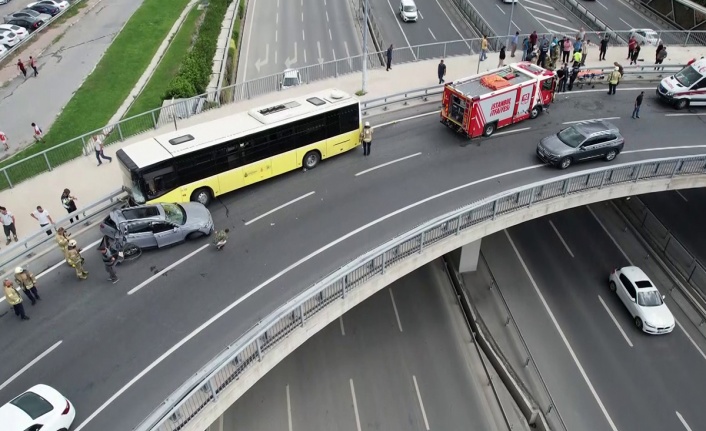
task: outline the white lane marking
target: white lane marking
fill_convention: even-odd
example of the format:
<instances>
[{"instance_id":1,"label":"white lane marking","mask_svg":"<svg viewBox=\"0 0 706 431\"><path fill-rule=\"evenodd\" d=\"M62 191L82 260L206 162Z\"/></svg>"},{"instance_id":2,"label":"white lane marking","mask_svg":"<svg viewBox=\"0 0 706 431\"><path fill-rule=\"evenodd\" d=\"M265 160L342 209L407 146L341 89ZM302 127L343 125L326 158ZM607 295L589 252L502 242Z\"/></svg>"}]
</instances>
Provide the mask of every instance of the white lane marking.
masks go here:
<instances>
[{"instance_id":1,"label":"white lane marking","mask_svg":"<svg viewBox=\"0 0 706 431\"><path fill-rule=\"evenodd\" d=\"M379 124L372 127L374 129L396 124L398 123L407 121L439 113L441 111L437 110L436 110L431 112L415 115L413 116L391 121L384 123Z\"/></svg>"},{"instance_id":2,"label":"white lane marking","mask_svg":"<svg viewBox=\"0 0 706 431\"><path fill-rule=\"evenodd\" d=\"M143 377L181 347L230 311L273 282L308 261L353 236L397 215L439 198L463 189L500 178L535 169L544 168L545 164L537 164L524 167L483 178L449 189L408 205L367 223L312 252L278 272L224 308L188 334L173 346L162 354L115 393L82 422L74 431L80 431L99 414Z\"/></svg>"},{"instance_id":3,"label":"white lane marking","mask_svg":"<svg viewBox=\"0 0 706 431\"><path fill-rule=\"evenodd\" d=\"M525 5L525 9L533 11L542 14L547 15L560 20L567 21L567 19L561 16L542 10L526 6ZM550 21L546 21L550 23L552 22Z\"/></svg>"},{"instance_id":4,"label":"white lane marking","mask_svg":"<svg viewBox=\"0 0 706 431\"><path fill-rule=\"evenodd\" d=\"M670 117L689 116L702 116L706 115L706 113L674 113L670 114L665 114L665 116Z\"/></svg>"},{"instance_id":5,"label":"white lane marking","mask_svg":"<svg viewBox=\"0 0 706 431\"><path fill-rule=\"evenodd\" d=\"M414 50L411 49L411 45L398 19L397 20L397 15L389 0L387 2L390 9L394 17L395 22L397 23L398 27L403 35L404 38L415 60L417 59Z\"/></svg>"},{"instance_id":6,"label":"white lane marking","mask_svg":"<svg viewBox=\"0 0 706 431\"><path fill-rule=\"evenodd\" d=\"M331 29L329 28L328 30L331 42L333 40L332 35Z\"/></svg>"},{"instance_id":7,"label":"white lane marking","mask_svg":"<svg viewBox=\"0 0 706 431\"><path fill-rule=\"evenodd\" d=\"M338 60L337 59L335 52L335 49L332 48L333 60L334 61Z\"/></svg>"},{"instance_id":8,"label":"white lane marking","mask_svg":"<svg viewBox=\"0 0 706 431\"><path fill-rule=\"evenodd\" d=\"M566 242L565 241L563 237L558 230L554 224L550 219L549 223L557 236L560 240L571 257L573 258L575 257L573 253Z\"/></svg>"},{"instance_id":9,"label":"white lane marking","mask_svg":"<svg viewBox=\"0 0 706 431\"><path fill-rule=\"evenodd\" d=\"M601 295L598 295L598 298L603 307L625 340L630 347L633 347L633 344L619 323L602 298Z\"/></svg>"},{"instance_id":10,"label":"white lane marking","mask_svg":"<svg viewBox=\"0 0 706 431\"><path fill-rule=\"evenodd\" d=\"M396 319L400 332L404 332L402 327L400 318L392 290L392 288L387 289L389 290L390 296Z\"/></svg>"},{"instance_id":11,"label":"white lane marking","mask_svg":"<svg viewBox=\"0 0 706 431\"><path fill-rule=\"evenodd\" d=\"M621 18L619 18L622 22L626 24L629 29L631 28L635 28L634 27Z\"/></svg>"},{"instance_id":12,"label":"white lane marking","mask_svg":"<svg viewBox=\"0 0 706 431\"><path fill-rule=\"evenodd\" d=\"M301 17L301 21L304 22L304 14L302 10Z\"/></svg>"},{"instance_id":13,"label":"white lane marking","mask_svg":"<svg viewBox=\"0 0 706 431\"><path fill-rule=\"evenodd\" d=\"M429 424L422 399L417 380L415 375L413 375L413 381L417 397L420 407L422 415L426 430L430 431L430 427Z\"/></svg>"},{"instance_id":14,"label":"white lane marking","mask_svg":"<svg viewBox=\"0 0 706 431\"><path fill-rule=\"evenodd\" d=\"M463 35L458 29L455 25L454 23L441 5L439 1L440 0L435 0L439 8L446 17L449 23L459 36L461 40L463 40L466 45L470 50L470 46Z\"/></svg>"},{"instance_id":15,"label":"white lane marking","mask_svg":"<svg viewBox=\"0 0 706 431\"><path fill-rule=\"evenodd\" d=\"M573 91L566 93L562 93L562 96L569 97L574 94L587 93L601 92L605 92L604 88L601 89L590 89ZM627 88L618 88L618 91L635 91L654 90L654 88L648 87L650 88L629 87Z\"/></svg>"},{"instance_id":16,"label":"white lane marking","mask_svg":"<svg viewBox=\"0 0 706 431\"><path fill-rule=\"evenodd\" d=\"M343 320L341 315L341 317L339 319L340 324L340 328L342 336L345 336L345 329Z\"/></svg>"},{"instance_id":17,"label":"white lane marking","mask_svg":"<svg viewBox=\"0 0 706 431\"><path fill-rule=\"evenodd\" d=\"M506 14L500 6L496 4L496 7L500 10L503 15L507 15Z\"/></svg>"},{"instance_id":18,"label":"white lane marking","mask_svg":"<svg viewBox=\"0 0 706 431\"><path fill-rule=\"evenodd\" d=\"M679 321L675 319L676 322L682 331L687 337L691 343L702 357L706 360L706 354L698 345L693 339L683 326Z\"/></svg>"},{"instance_id":19,"label":"white lane marking","mask_svg":"<svg viewBox=\"0 0 706 431\"><path fill-rule=\"evenodd\" d=\"M530 0L524 0L524 3L528 3L543 7L555 10L552 6L542 3Z\"/></svg>"},{"instance_id":20,"label":"white lane marking","mask_svg":"<svg viewBox=\"0 0 706 431\"><path fill-rule=\"evenodd\" d=\"M586 207L591 214L601 227L603 230L623 256L629 264L630 266L634 266L631 260L623 249L614 237L608 230L601 220L597 216L590 206L587 205Z\"/></svg>"},{"instance_id":21,"label":"white lane marking","mask_svg":"<svg viewBox=\"0 0 706 431\"><path fill-rule=\"evenodd\" d=\"M422 154L423 153L420 152L400 158L381 164L355 174L356 177L376 170L390 165L402 161L418 156Z\"/></svg>"},{"instance_id":22,"label":"white lane marking","mask_svg":"<svg viewBox=\"0 0 706 431\"><path fill-rule=\"evenodd\" d=\"M249 49L251 45L251 37L252 33L253 25L249 25L248 32L247 42L245 56L245 63L246 67L243 68L243 83L246 79L247 67L250 64L248 60L249 56ZM255 15L256 4L257 0L253 0L253 4L251 14L252 12L252 16L256 16ZM278 7L279 5L279 0L278 1ZM278 18L278 13L277 16Z\"/></svg>"},{"instance_id":23,"label":"white lane marking","mask_svg":"<svg viewBox=\"0 0 706 431\"><path fill-rule=\"evenodd\" d=\"M619 119L622 117L607 117L603 118L595 118L580 120L563 122L564 125L581 123L589 121L611 120Z\"/></svg>"},{"instance_id":24,"label":"white lane marking","mask_svg":"<svg viewBox=\"0 0 706 431\"><path fill-rule=\"evenodd\" d=\"M605 9L607 10L608 9L600 0L596 0L597 3Z\"/></svg>"},{"instance_id":25,"label":"white lane marking","mask_svg":"<svg viewBox=\"0 0 706 431\"><path fill-rule=\"evenodd\" d=\"M350 385L353 403L353 405L357 431L361 431L361 425L360 421L358 408L353 379L350 379Z\"/></svg>"},{"instance_id":26,"label":"white lane marking","mask_svg":"<svg viewBox=\"0 0 706 431\"><path fill-rule=\"evenodd\" d=\"M574 362L607 421L613 431L618 431L606 408L597 393L589 378L577 357L564 333L550 308L519 252L507 229L503 229L504 232L533 287L561 338L565 346L569 352Z\"/></svg>"},{"instance_id":27,"label":"white lane marking","mask_svg":"<svg viewBox=\"0 0 706 431\"><path fill-rule=\"evenodd\" d=\"M60 345L62 344L63 340L60 340L53 345L45 351L33 359L3 383L0 386L0 390L4 389L7 386L11 383L22 374L54 350ZM9 365L8 363L4 365Z\"/></svg>"},{"instance_id":28,"label":"white lane marking","mask_svg":"<svg viewBox=\"0 0 706 431\"><path fill-rule=\"evenodd\" d=\"M275 49L274 56L274 64L277 64L278 53L277 49Z\"/></svg>"},{"instance_id":29,"label":"white lane marking","mask_svg":"<svg viewBox=\"0 0 706 431\"><path fill-rule=\"evenodd\" d=\"M535 20L540 25L548 32L550 32L550 31L543 22L539 21L529 10L528 11L524 5L524 2L518 2L518 5L525 10L525 12Z\"/></svg>"},{"instance_id":30,"label":"white lane marking","mask_svg":"<svg viewBox=\"0 0 706 431\"><path fill-rule=\"evenodd\" d=\"M302 40L305 41L305 32L303 28L302 31Z\"/></svg>"},{"instance_id":31,"label":"white lane marking","mask_svg":"<svg viewBox=\"0 0 706 431\"><path fill-rule=\"evenodd\" d=\"M296 198L281 205L249 221L245 222L246 226L251 224L280 210L305 198L315 194L315 190Z\"/></svg>"},{"instance_id":32,"label":"white lane marking","mask_svg":"<svg viewBox=\"0 0 706 431\"><path fill-rule=\"evenodd\" d=\"M278 17L279 15L277 11L276 16L276 24L278 24Z\"/></svg>"},{"instance_id":33,"label":"white lane marking","mask_svg":"<svg viewBox=\"0 0 706 431\"><path fill-rule=\"evenodd\" d=\"M514 25L518 31L521 31L520 27L514 22L514 19L512 22L513 27Z\"/></svg>"},{"instance_id":34,"label":"white lane marking","mask_svg":"<svg viewBox=\"0 0 706 431\"><path fill-rule=\"evenodd\" d=\"M304 64L307 64L307 61L306 48L304 48L303 53L304 60Z\"/></svg>"},{"instance_id":35,"label":"white lane marking","mask_svg":"<svg viewBox=\"0 0 706 431\"><path fill-rule=\"evenodd\" d=\"M288 425L288 429L289 431L293 431L292 414L291 402L289 385L286 385L286 395L287 407Z\"/></svg>"},{"instance_id":36,"label":"white lane marking","mask_svg":"<svg viewBox=\"0 0 706 431\"><path fill-rule=\"evenodd\" d=\"M421 19L424 19L423 14L422 16L421 11L418 10L418 13Z\"/></svg>"},{"instance_id":37,"label":"white lane marking","mask_svg":"<svg viewBox=\"0 0 706 431\"><path fill-rule=\"evenodd\" d=\"M678 190L674 190L684 201L685 202L689 202L687 198Z\"/></svg>"},{"instance_id":38,"label":"white lane marking","mask_svg":"<svg viewBox=\"0 0 706 431\"><path fill-rule=\"evenodd\" d=\"M436 41L437 40L435 36L430 28L428 28L429 32L434 40Z\"/></svg>"},{"instance_id":39,"label":"white lane marking","mask_svg":"<svg viewBox=\"0 0 706 431\"><path fill-rule=\"evenodd\" d=\"M328 11L325 12L326 16L326 21L329 22L329 18Z\"/></svg>"},{"instance_id":40,"label":"white lane marking","mask_svg":"<svg viewBox=\"0 0 706 431\"><path fill-rule=\"evenodd\" d=\"M503 131L501 132L493 133L492 137L493 136L500 136L515 133L524 131L529 130L532 128L530 127L524 127L526 128L522 128L516 129Z\"/></svg>"},{"instance_id":41,"label":"white lane marking","mask_svg":"<svg viewBox=\"0 0 706 431\"><path fill-rule=\"evenodd\" d=\"M275 33L275 42L278 42L278 30L276 30ZM276 64L276 59L275 62Z\"/></svg>"},{"instance_id":42,"label":"white lane marking","mask_svg":"<svg viewBox=\"0 0 706 431\"><path fill-rule=\"evenodd\" d=\"M630 153L634 153L651 152L671 150L682 149L689 149L706 148L706 145L690 145L686 146L663 147L643 149L635 150L631 150L623 151L622 154Z\"/></svg>"},{"instance_id":43,"label":"white lane marking","mask_svg":"<svg viewBox=\"0 0 706 431\"><path fill-rule=\"evenodd\" d=\"M576 29L572 27L560 24L544 18L534 17L537 21L541 21L541 22L550 24L550 25L559 27L572 31L577 32L577 29Z\"/></svg>"},{"instance_id":44,"label":"white lane marking","mask_svg":"<svg viewBox=\"0 0 706 431\"><path fill-rule=\"evenodd\" d=\"M204 245L195 250L173 263L168 266L164 269L158 272L137 286L130 290L127 294L131 295L135 293L152 282L153 281L172 269L189 259L210 246L210 244L204 244Z\"/></svg>"},{"instance_id":45,"label":"white lane marking","mask_svg":"<svg viewBox=\"0 0 706 431\"><path fill-rule=\"evenodd\" d=\"M677 411L676 410L676 414L679 420L687 431L692 431L692 429L690 427L679 412Z\"/></svg>"}]
</instances>

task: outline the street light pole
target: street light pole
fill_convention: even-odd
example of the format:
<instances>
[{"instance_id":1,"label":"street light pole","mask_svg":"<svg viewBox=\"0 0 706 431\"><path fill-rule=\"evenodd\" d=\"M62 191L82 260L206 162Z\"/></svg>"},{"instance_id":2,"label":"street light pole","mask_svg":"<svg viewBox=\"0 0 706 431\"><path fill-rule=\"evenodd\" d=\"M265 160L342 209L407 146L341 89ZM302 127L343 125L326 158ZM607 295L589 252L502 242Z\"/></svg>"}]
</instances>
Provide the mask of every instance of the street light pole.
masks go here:
<instances>
[{"instance_id":1,"label":"street light pole","mask_svg":"<svg viewBox=\"0 0 706 431\"><path fill-rule=\"evenodd\" d=\"M362 88L361 90L362 94L366 94L367 74L368 46L368 22L369 0L365 0L364 13L364 22L362 26L363 30L363 54L362 77Z\"/></svg>"}]
</instances>

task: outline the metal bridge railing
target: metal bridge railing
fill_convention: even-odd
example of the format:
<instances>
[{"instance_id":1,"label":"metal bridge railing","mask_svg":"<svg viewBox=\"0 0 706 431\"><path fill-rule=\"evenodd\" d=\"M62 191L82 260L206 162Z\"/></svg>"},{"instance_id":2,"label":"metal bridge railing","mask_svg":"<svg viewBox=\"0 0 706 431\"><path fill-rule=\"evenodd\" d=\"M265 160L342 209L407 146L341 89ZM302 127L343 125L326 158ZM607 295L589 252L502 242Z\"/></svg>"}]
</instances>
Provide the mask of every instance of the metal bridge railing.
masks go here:
<instances>
[{"instance_id":1,"label":"metal bridge railing","mask_svg":"<svg viewBox=\"0 0 706 431\"><path fill-rule=\"evenodd\" d=\"M628 183L706 174L706 155L655 159L617 165L600 169L587 170L521 187L484 199L436 218L384 244L347 264L284 305L263 319L180 387L167 400L136 428L137 431L180 431L211 403L218 401L220 395L288 336L306 326L309 320L328 307L344 299L354 291L409 258L422 253L428 247L455 236L484 222L491 221L502 215L524 210L538 203L563 198L575 194Z\"/></svg>"}]
</instances>

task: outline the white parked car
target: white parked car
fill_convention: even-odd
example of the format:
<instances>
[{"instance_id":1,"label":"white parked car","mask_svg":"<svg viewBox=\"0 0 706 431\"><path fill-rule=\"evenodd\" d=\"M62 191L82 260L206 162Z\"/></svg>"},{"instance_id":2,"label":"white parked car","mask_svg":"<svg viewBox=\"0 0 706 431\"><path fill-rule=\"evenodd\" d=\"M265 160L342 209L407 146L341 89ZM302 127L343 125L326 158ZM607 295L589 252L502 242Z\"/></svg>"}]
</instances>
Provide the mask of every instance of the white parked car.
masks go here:
<instances>
[{"instance_id":1,"label":"white parked car","mask_svg":"<svg viewBox=\"0 0 706 431\"><path fill-rule=\"evenodd\" d=\"M0 24L0 31L11 31L16 34L19 38L19 40L24 40L29 34L29 32L23 27L17 25L7 24Z\"/></svg>"},{"instance_id":2,"label":"white parked car","mask_svg":"<svg viewBox=\"0 0 706 431\"><path fill-rule=\"evenodd\" d=\"M27 6L25 7L29 8L35 5L40 4L41 4L58 7L61 11L65 9L69 6L69 2L65 0L40 0L27 4Z\"/></svg>"},{"instance_id":3,"label":"white parked car","mask_svg":"<svg viewBox=\"0 0 706 431\"><path fill-rule=\"evenodd\" d=\"M4 30L0 29L0 44L8 48L12 48L18 43L22 40L13 32L8 30Z\"/></svg>"},{"instance_id":4,"label":"white parked car","mask_svg":"<svg viewBox=\"0 0 706 431\"><path fill-rule=\"evenodd\" d=\"M664 334L672 332L675 326L675 320L670 310L664 302L664 297L640 268L633 266L629 266L618 269L614 269L609 276L609 285L611 290L616 293L631 314L638 329L650 334Z\"/></svg>"},{"instance_id":5,"label":"white parked car","mask_svg":"<svg viewBox=\"0 0 706 431\"><path fill-rule=\"evenodd\" d=\"M70 401L54 389L46 385L41 384L33 387L0 407L0 424L2 424L2 431L33 431L37 430L46 431L65 431L69 429L75 418L76 411Z\"/></svg>"},{"instance_id":6,"label":"white parked car","mask_svg":"<svg viewBox=\"0 0 706 431\"><path fill-rule=\"evenodd\" d=\"M651 29L631 29L631 36L635 37L636 41L641 45L645 45L658 46L661 41L657 32Z\"/></svg>"},{"instance_id":7,"label":"white parked car","mask_svg":"<svg viewBox=\"0 0 706 431\"><path fill-rule=\"evenodd\" d=\"M6 55L8 50L8 49L4 47L6 46L0 45L0 58L2 58Z\"/></svg>"}]
</instances>

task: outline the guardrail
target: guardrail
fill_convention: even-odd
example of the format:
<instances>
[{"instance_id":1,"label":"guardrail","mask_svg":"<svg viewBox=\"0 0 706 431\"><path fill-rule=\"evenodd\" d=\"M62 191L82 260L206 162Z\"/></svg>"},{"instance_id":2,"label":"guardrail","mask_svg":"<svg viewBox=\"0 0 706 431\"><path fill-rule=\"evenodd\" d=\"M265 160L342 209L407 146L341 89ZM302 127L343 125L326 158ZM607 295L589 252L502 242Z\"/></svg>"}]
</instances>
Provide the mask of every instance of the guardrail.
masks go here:
<instances>
[{"instance_id":1,"label":"guardrail","mask_svg":"<svg viewBox=\"0 0 706 431\"><path fill-rule=\"evenodd\" d=\"M54 235L47 235L46 231L50 229L55 234L57 227L63 227L68 230L74 229L83 225L92 218L103 213L122 201L128 194L121 188L114 191L98 200L93 202L86 206L79 209L75 212L60 219L55 221L54 225L39 229L34 233L18 242L2 250L0 254L0 268L6 268L10 266L15 266L19 261L32 257L32 253L38 248L55 241ZM73 223L69 222L71 218L77 218L77 216L81 218Z\"/></svg>"},{"instance_id":2,"label":"guardrail","mask_svg":"<svg viewBox=\"0 0 706 431\"><path fill-rule=\"evenodd\" d=\"M77 4L86 0L69 0L70 3L68 7L47 21L37 30L31 33L23 40L8 50L6 52L0 59L0 65L4 65L7 64L7 60L11 58L15 53L23 48L27 45L36 37L49 27L51 23L52 23L61 17L71 9Z\"/></svg>"},{"instance_id":3,"label":"guardrail","mask_svg":"<svg viewBox=\"0 0 706 431\"><path fill-rule=\"evenodd\" d=\"M366 283L380 276L405 260L423 252L428 247L499 216L526 209L540 202L562 199L577 193L633 182L696 175L706 175L706 155L655 159L584 171L517 188L479 201L436 218L374 249L337 270L263 319L199 371L172 394L135 429L139 431L180 431L208 405L218 400L220 394L271 351L285 338L304 327L311 318L330 306L341 306L339 302Z\"/></svg>"}]
</instances>

